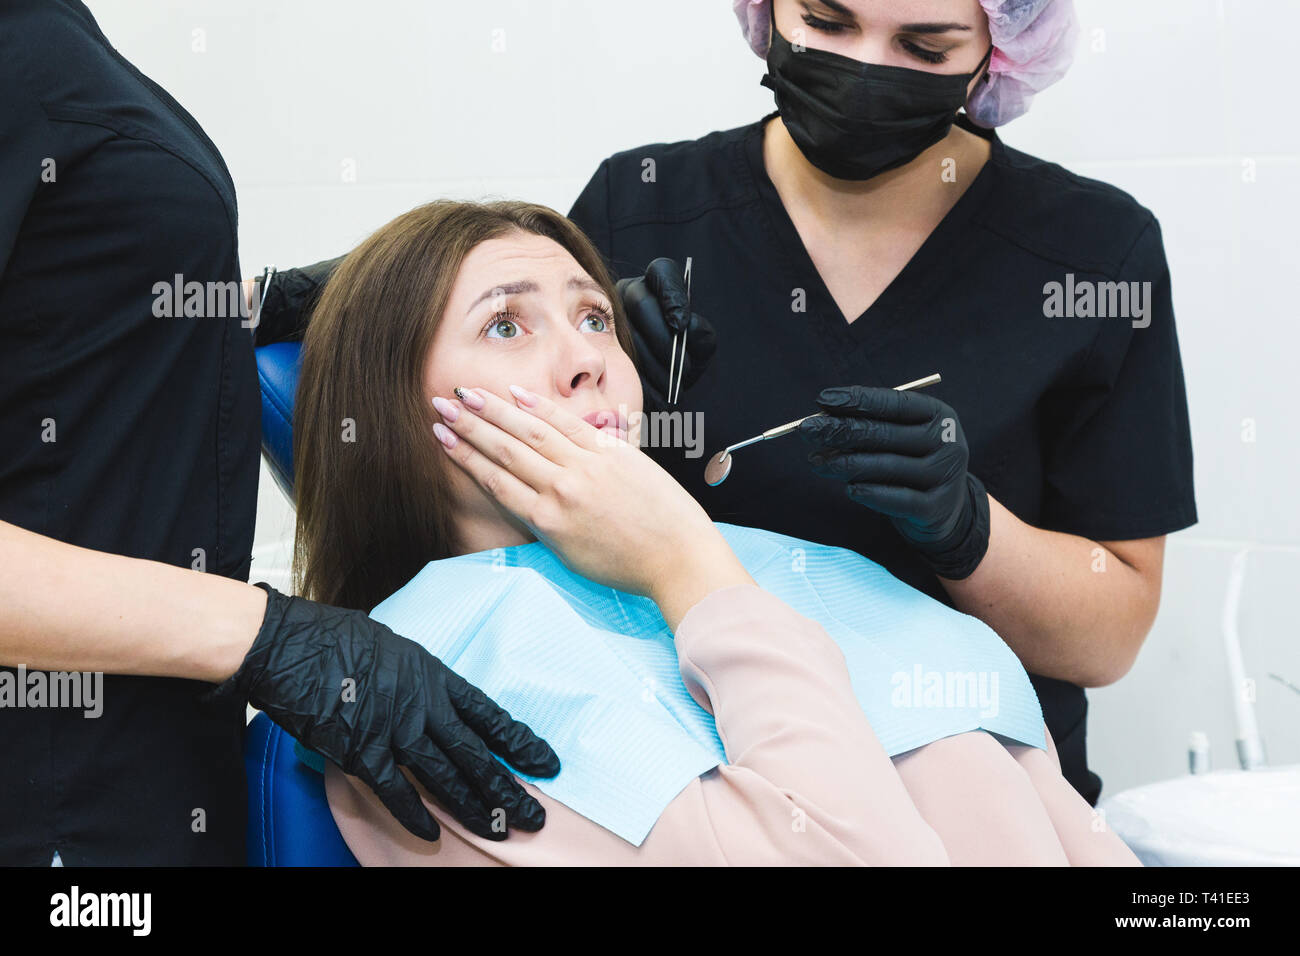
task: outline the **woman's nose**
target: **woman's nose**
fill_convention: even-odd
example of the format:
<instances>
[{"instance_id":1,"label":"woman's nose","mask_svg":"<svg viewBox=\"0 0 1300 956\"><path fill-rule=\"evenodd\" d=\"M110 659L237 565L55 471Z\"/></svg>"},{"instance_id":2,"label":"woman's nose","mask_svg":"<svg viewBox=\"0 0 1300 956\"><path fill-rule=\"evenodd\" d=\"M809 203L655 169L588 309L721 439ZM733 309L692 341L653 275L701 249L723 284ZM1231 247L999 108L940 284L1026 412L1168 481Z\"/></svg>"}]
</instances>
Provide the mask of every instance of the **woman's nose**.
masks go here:
<instances>
[{"instance_id":1,"label":"woman's nose","mask_svg":"<svg viewBox=\"0 0 1300 956\"><path fill-rule=\"evenodd\" d=\"M562 395L568 396L580 388L598 386L605 372L605 359L602 350L592 341L593 336L575 329L560 337L557 346L559 354L556 361L556 389Z\"/></svg>"}]
</instances>

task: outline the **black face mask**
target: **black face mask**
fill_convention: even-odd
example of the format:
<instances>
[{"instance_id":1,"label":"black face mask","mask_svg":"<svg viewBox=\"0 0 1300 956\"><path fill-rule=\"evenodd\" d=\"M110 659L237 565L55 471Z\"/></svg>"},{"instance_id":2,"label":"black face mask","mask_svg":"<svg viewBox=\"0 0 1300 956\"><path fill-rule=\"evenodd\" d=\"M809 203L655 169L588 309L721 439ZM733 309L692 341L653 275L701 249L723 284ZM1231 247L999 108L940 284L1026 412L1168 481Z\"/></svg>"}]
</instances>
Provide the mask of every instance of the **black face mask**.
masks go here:
<instances>
[{"instance_id":1,"label":"black face mask","mask_svg":"<svg viewBox=\"0 0 1300 956\"><path fill-rule=\"evenodd\" d=\"M810 47L796 53L772 23L767 73L760 82L774 91L777 108L793 141L810 163L835 179L864 180L907 163L948 134L958 110L966 103L968 86L991 55L992 45L974 72L964 75L944 75L906 68L873 64Z\"/></svg>"}]
</instances>

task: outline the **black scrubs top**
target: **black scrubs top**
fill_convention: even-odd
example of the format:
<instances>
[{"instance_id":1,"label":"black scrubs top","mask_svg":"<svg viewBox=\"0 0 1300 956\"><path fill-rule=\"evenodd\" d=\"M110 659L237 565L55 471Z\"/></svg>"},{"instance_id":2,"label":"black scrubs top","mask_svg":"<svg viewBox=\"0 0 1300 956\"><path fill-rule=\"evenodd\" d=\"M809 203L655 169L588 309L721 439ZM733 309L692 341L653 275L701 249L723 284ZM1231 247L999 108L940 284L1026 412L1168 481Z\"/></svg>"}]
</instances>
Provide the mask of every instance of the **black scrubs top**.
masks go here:
<instances>
[{"instance_id":1,"label":"black scrubs top","mask_svg":"<svg viewBox=\"0 0 1300 956\"><path fill-rule=\"evenodd\" d=\"M85 6L68 0L7 0L0 8L0 444L0 520L83 547L175 564L246 581L250 563L258 472L258 392L249 331L234 317L156 317L155 283L238 281L235 188L219 153L188 112L112 50ZM244 703L199 704L198 696L213 686L195 681L108 675L103 682L101 717L88 719L80 709L0 709L0 863L48 865L56 850L65 864L238 864L244 860L245 792L241 752Z\"/></svg>"},{"instance_id":2,"label":"black scrubs top","mask_svg":"<svg viewBox=\"0 0 1300 956\"><path fill-rule=\"evenodd\" d=\"M825 386L852 384L890 387L939 371L944 381L928 391L955 408L971 445L970 469L998 501L1030 525L1103 541L1159 536L1196 523L1188 413L1160 229L1152 213L1122 191L1007 147L998 136L959 117L960 126L991 141L991 158L909 263L865 313L847 324L811 261L763 165L761 132L773 114L753 124L686 142L650 145L616 154L602 163L569 214L607 256L615 276L637 275L654 257L693 258L693 305L718 330L718 352L697 384L682 393L681 410L703 413L703 451L646 448L700 501L715 520L753 526L859 551L913 586L951 605L946 590L882 516L848 499L844 483L813 475L798 435L747 447L724 485L709 488L702 479L707 456L770 427L816 412L815 396ZM1061 680L1032 676L1067 779L1092 804L1102 783L1085 765L1085 692ZM1150 282L1150 324L1136 329L1129 318L1049 317L1044 314L1046 283ZM807 310L795 311L802 290Z\"/></svg>"}]
</instances>

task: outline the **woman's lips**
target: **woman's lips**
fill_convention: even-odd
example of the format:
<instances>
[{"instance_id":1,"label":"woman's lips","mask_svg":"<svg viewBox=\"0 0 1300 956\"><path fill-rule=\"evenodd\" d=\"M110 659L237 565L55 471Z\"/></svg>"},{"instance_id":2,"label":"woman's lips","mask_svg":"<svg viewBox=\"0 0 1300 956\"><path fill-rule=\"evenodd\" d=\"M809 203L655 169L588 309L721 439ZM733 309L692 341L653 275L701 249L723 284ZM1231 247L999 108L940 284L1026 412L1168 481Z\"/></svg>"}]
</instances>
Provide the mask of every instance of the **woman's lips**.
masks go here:
<instances>
[{"instance_id":1,"label":"woman's lips","mask_svg":"<svg viewBox=\"0 0 1300 956\"><path fill-rule=\"evenodd\" d=\"M627 425L626 418L613 408L606 408L587 413L582 418L593 426L603 431L615 434L622 440L627 441Z\"/></svg>"}]
</instances>

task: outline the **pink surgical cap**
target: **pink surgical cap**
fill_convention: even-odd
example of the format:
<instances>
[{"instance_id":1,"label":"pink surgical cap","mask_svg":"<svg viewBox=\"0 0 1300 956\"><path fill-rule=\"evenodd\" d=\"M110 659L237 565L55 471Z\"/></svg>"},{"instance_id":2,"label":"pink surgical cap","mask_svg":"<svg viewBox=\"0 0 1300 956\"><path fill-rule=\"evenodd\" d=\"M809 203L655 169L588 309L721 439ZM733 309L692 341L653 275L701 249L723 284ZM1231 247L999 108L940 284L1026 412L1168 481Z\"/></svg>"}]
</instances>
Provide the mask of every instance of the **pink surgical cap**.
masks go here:
<instances>
[{"instance_id":1,"label":"pink surgical cap","mask_svg":"<svg viewBox=\"0 0 1300 956\"><path fill-rule=\"evenodd\" d=\"M994 48L988 70L988 81L978 85L967 103L967 112L973 122L984 127L1000 126L1024 114L1028 109L1034 95L1062 77L1073 59L1078 27L1072 0L979 0L987 16ZM747 41L756 54L766 59L769 41L769 8L772 0L732 0L733 7Z\"/></svg>"}]
</instances>

